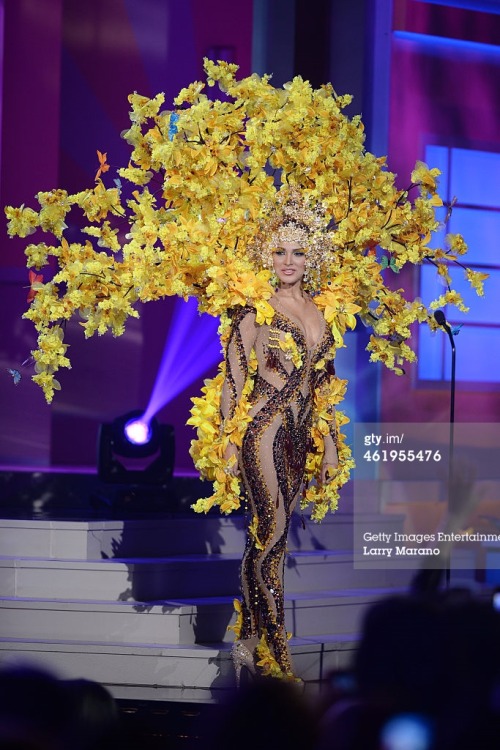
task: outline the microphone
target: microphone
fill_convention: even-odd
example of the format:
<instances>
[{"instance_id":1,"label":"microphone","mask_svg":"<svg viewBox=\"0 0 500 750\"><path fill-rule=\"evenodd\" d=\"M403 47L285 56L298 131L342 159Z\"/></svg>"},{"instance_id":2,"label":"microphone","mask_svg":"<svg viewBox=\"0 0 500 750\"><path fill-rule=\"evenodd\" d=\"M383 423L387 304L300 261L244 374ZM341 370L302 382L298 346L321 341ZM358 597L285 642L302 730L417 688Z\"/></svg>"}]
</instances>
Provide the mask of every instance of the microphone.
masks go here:
<instances>
[{"instance_id":1,"label":"microphone","mask_svg":"<svg viewBox=\"0 0 500 750\"><path fill-rule=\"evenodd\" d=\"M442 310L439 309L434 312L434 318L437 324L445 330L447 334L450 341L452 352L456 351L455 350L455 343L453 334L451 326L447 322L444 314Z\"/></svg>"},{"instance_id":2,"label":"microphone","mask_svg":"<svg viewBox=\"0 0 500 750\"><path fill-rule=\"evenodd\" d=\"M439 309L434 312L434 318L438 325L446 330L447 333L451 333L451 329L449 325L446 320L445 316L442 310Z\"/></svg>"}]
</instances>

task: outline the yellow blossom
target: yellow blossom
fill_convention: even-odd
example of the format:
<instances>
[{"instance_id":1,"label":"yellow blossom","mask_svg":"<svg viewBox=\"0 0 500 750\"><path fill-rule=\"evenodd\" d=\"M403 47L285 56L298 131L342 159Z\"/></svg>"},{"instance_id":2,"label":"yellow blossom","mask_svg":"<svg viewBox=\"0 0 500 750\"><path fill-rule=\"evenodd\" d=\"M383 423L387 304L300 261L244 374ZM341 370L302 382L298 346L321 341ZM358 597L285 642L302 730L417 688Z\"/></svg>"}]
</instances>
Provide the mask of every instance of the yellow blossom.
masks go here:
<instances>
[{"instance_id":1,"label":"yellow blossom","mask_svg":"<svg viewBox=\"0 0 500 750\"><path fill-rule=\"evenodd\" d=\"M227 627L228 631L232 630L234 632L236 640L240 639L243 622L241 603L238 599L233 599L233 606L236 613L236 620L234 624Z\"/></svg>"},{"instance_id":2,"label":"yellow blossom","mask_svg":"<svg viewBox=\"0 0 500 750\"><path fill-rule=\"evenodd\" d=\"M264 632L256 648L257 666L259 667L260 673L263 677L269 677L281 679L285 676L278 663L271 652L271 651L267 642L267 634Z\"/></svg>"},{"instance_id":3,"label":"yellow blossom","mask_svg":"<svg viewBox=\"0 0 500 750\"><path fill-rule=\"evenodd\" d=\"M17 208L9 206L5 207L5 213L8 220L7 229L9 236L14 236L25 237L35 232L40 223L38 214L32 209L23 205Z\"/></svg>"},{"instance_id":4,"label":"yellow blossom","mask_svg":"<svg viewBox=\"0 0 500 750\"><path fill-rule=\"evenodd\" d=\"M271 325L275 312L269 301L273 293L270 270L262 268L249 251L266 215L266 205L273 204L280 187L296 186L310 204L321 203L331 227L324 236L332 248L327 262L322 265L316 302L332 331L336 344L316 366L319 385L315 393L303 504L317 521L336 507L339 490L348 478L353 461L341 429L346 416L333 408L345 395L345 382L324 371L359 318L370 328L369 357L402 375L406 362L415 360L410 334L414 323L435 324L431 310L452 303L465 310L463 298L452 289L452 270L468 251L462 235L447 234L444 247L432 247L439 225L434 209L443 203L436 188L439 171L418 161L412 174L413 187L398 188L385 160L366 151L364 129L359 115L349 120L343 112L351 97L337 96L329 83L316 90L298 75L281 87L273 87L269 76L252 75L237 81L237 65L204 61L208 86L218 85L226 94L224 101L204 95L204 82L196 81L181 91L170 108L164 108L164 94L151 98L135 93L130 95L130 126L122 134L131 151L118 173L125 184L116 180L101 151L101 167L96 184L72 195L61 189L38 193L39 211L25 206L5 208L8 235L26 238L36 231L57 238L25 243L27 266L38 270L50 262L53 273L32 298L25 317L33 322L38 336L35 377L50 402L58 385L54 375L60 367L69 367L62 322L78 317L86 335L123 332L128 319L139 315L137 304L171 295L197 298L199 310L221 318L220 335L224 346L230 326L229 309L238 306L254 308L257 325ZM190 452L201 476L214 482L214 494L195 503L195 511L206 512L216 505L226 514L241 505L239 478L224 471L224 452L229 442L240 447L250 418L250 396L256 369L256 354L251 352L249 378L233 417L221 424L220 403L224 365L194 401L189 423L196 431ZM412 300L404 289L394 289L395 272L426 262L433 263L448 289L436 300ZM325 486L319 482L325 441L335 422L338 432L339 470ZM279 344L297 368L303 366L301 354L290 336ZM462 266L471 285L481 295L486 274ZM69 210L82 214L68 231L66 219ZM78 225L83 235L75 237Z\"/></svg>"},{"instance_id":5,"label":"yellow blossom","mask_svg":"<svg viewBox=\"0 0 500 750\"><path fill-rule=\"evenodd\" d=\"M257 515L254 515L250 524L248 530L254 539L254 545L256 549L263 550L264 548L258 537L258 519Z\"/></svg>"},{"instance_id":6,"label":"yellow blossom","mask_svg":"<svg viewBox=\"0 0 500 750\"><path fill-rule=\"evenodd\" d=\"M466 269L466 276L468 280L479 296L484 296L484 287L483 282L488 278L490 274L477 271L470 269Z\"/></svg>"},{"instance_id":7,"label":"yellow blossom","mask_svg":"<svg viewBox=\"0 0 500 750\"><path fill-rule=\"evenodd\" d=\"M267 324L268 325L272 322L275 312L274 308L269 303L264 300L256 300L254 304L256 311L256 323L259 325Z\"/></svg>"},{"instance_id":8,"label":"yellow blossom","mask_svg":"<svg viewBox=\"0 0 500 750\"><path fill-rule=\"evenodd\" d=\"M425 162L417 161L416 166L412 173L411 178L413 183L420 184L425 192L434 194L437 189L437 178L441 173L439 169L435 168L430 169Z\"/></svg>"},{"instance_id":9,"label":"yellow blossom","mask_svg":"<svg viewBox=\"0 0 500 750\"><path fill-rule=\"evenodd\" d=\"M278 339L278 345L283 352L284 352L285 358L291 360L295 368L301 368L303 364L303 360L296 343L291 333L290 332L286 332L283 338Z\"/></svg>"}]
</instances>

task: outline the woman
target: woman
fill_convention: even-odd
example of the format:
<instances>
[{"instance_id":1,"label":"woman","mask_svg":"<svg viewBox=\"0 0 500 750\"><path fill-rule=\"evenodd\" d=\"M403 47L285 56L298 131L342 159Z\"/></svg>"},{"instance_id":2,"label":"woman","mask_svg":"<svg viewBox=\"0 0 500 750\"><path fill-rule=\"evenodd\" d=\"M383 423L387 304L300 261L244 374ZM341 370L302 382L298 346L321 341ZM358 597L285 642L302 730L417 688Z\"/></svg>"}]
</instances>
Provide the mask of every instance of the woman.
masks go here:
<instances>
[{"instance_id":1,"label":"woman","mask_svg":"<svg viewBox=\"0 0 500 750\"><path fill-rule=\"evenodd\" d=\"M285 626L283 581L285 548L291 515L304 489L304 477L311 425L314 393L321 380L333 373L332 363L318 368L334 345L332 334L322 314L304 288L304 281L311 270L314 251L311 246L307 225L287 219L269 240L273 246L272 260L277 286L270 303L275 310L271 324L257 325L255 310L244 307L234 314L226 355L226 374L222 392L221 409L223 420L230 419L240 399L248 374L252 353L256 356L256 372L250 402L249 422L240 449L230 443L225 456L231 471L240 472L251 517L241 569L241 590L242 594L240 638L233 647L232 654L238 680L243 665L255 674L257 661L272 661L272 668L266 672L277 676L294 677ZM321 475L321 482L326 482L338 466L335 419L329 435L325 436Z\"/></svg>"}]
</instances>

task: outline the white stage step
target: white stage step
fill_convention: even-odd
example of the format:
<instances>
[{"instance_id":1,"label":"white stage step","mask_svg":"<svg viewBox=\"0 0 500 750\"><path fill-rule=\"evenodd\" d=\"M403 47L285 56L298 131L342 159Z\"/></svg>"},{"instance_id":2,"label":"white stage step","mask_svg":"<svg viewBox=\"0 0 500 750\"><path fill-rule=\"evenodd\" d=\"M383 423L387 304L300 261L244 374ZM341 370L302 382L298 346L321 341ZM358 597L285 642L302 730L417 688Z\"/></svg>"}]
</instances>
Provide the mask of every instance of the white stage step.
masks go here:
<instances>
[{"instance_id":1,"label":"white stage step","mask_svg":"<svg viewBox=\"0 0 500 750\"><path fill-rule=\"evenodd\" d=\"M109 686L117 697L207 701L233 685L232 669L228 659L233 633L226 630L234 620L233 599L238 590L238 571L244 543L243 517L171 517L162 519L93 521L0 520L0 661L25 660L50 668L65 677L88 677ZM353 517L348 513L338 513L319 525L307 522L305 531L297 517L290 532L286 569L286 627L293 633L292 648L297 672L308 681L321 680L330 669L347 665L356 643L363 614L373 602L406 586L408 575L381 570L354 570L352 557ZM372 528L376 529L381 517L367 514ZM401 519L394 516L394 529L400 529Z\"/></svg>"},{"instance_id":2,"label":"white stage step","mask_svg":"<svg viewBox=\"0 0 500 750\"><path fill-rule=\"evenodd\" d=\"M0 638L51 638L134 645L141 644L180 645L231 642L234 635L226 629L234 621L232 597L208 597L189 600L172 600L144 603L133 602L64 600L9 598L0 599ZM287 593L285 604L287 628L296 637L307 637L327 633L339 633L356 634L359 630L361 617L368 606L382 597L395 593L394 589L344 589L334 592Z\"/></svg>"},{"instance_id":3,"label":"white stage step","mask_svg":"<svg viewBox=\"0 0 500 750\"><path fill-rule=\"evenodd\" d=\"M98 681L108 687L116 698L128 699L208 702L218 699L223 692L235 686L234 674L230 657L230 647L200 646L122 646L103 643L71 642L52 640L42 641L0 640L0 662L9 665L28 663L54 671L63 679L84 678ZM349 668L356 643L351 636L338 635L314 639L292 639L291 646L295 668L305 681L314 683L323 680L334 669Z\"/></svg>"},{"instance_id":4,"label":"white stage step","mask_svg":"<svg viewBox=\"0 0 500 750\"><path fill-rule=\"evenodd\" d=\"M58 521L17 519L0 519L0 555L24 558L69 559L93 560L113 558L145 557L154 558L182 554L240 554L244 546L244 520L242 516L222 517L217 515L199 516L194 514L189 517L173 517L141 520L99 520ZM305 530L299 515L293 515L287 547L291 551L351 549L353 542L353 514L338 511L318 524L305 517ZM389 526L396 531L401 530L402 516L383 516L372 513L366 513L361 516L363 525L376 532L383 522L384 531Z\"/></svg>"},{"instance_id":5,"label":"white stage step","mask_svg":"<svg viewBox=\"0 0 500 750\"><path fill-rule=\"evenodd\" d=\"M120 601L146 601L205 596L237 596L241 555L184 555L174 557L153 559L101 560L95 561L0 558L0 597L68 599L77 595L79 600ZM310 551L287 554L285 564L285 591L298 592L360 586L405 586L409 580L409 572L371 568L364 570L355 569L351 552Z\"/></svg>"},{"instance_id":6,"label":"white stage step","mask_svg":"<svg viewBox=\"0 0 500 750\"><path fill-rule=\"evenodd\" d=\"M185 555L169 558L147 559L130 558L125 560L117 559L91 561L0 558L0 596L64 599L76 597L80 600L145 602L182 597L236 595L238 588L239 558L235 556L209 555Z\"/></svg>"}]
</instances>

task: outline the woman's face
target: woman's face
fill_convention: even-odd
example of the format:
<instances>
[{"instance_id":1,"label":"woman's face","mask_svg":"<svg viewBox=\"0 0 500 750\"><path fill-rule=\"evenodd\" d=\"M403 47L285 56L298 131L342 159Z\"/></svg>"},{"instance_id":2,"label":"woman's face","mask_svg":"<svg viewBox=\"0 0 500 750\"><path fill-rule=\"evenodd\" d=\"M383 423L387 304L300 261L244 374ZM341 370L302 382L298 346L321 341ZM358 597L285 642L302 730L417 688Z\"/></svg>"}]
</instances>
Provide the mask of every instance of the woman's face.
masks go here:
<instances>
[{"instance_id":1,"label":"woman's face","mask_svg":"<svg viewBox=\"0 0 500 750\"><path fill-rule=\"evenodd\" d=\"M273 253L273 264L274 270L279 280L283 284L293 284L301 281L305 272L305 249L300 245L293 242L282 242Z\"/></svg>"}]
</instances>

